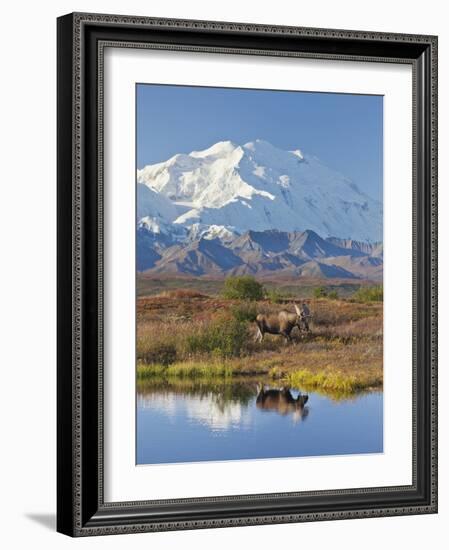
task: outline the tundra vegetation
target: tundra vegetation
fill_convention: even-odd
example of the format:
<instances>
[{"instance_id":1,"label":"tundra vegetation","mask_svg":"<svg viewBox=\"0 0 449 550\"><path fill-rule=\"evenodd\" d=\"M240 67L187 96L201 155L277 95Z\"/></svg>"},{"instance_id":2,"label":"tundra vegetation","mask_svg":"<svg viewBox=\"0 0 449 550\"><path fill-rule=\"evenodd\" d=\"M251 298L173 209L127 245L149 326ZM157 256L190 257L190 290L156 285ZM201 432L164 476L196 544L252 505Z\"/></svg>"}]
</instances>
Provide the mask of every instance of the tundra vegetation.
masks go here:
<instances>
[{"instance_id":1,"label":"tundra vegetation","mask_svg":"<svg viewBox=\"0 0 449 550\"><path fill-rule=\"evenodd\" d=\"M223 296L228 299L245 300L253 301L262 300L264 297L264 286L253 277L248 275L243 276L232 276L225 279L223 291Z\"/></svg>"},{"instance_id":2,"label":"tundra vegetation","mask_svg":"<svg viewBox=\"0 0 449 550\"><path fill-rule=\"evenodd\" d=\"M261 342L258 336L257 316L277 316L282 309L295 314L294 303L300 304L304 295L301 281L296 286L290 282L287 287L280 284L278 290L246 276L230 278L220 284L206 280L202 292L198 280L192 280L190 289L187 280L182 280L182 288L158 290L153 294L141 294L137 301L137 376L139 385L162 379L179 380L196 380L237 379L257 375L259 379L338 397L352 395L357 392L382 389L383 379L382 350L383 321L382 286L356 285L351 291L337 283L327 286L316 284L312 288L309 281L307 304L312 314L309 333L295 326L291 333L291 343L280 335L266 334Z\"/></svg>"}]
</instances>

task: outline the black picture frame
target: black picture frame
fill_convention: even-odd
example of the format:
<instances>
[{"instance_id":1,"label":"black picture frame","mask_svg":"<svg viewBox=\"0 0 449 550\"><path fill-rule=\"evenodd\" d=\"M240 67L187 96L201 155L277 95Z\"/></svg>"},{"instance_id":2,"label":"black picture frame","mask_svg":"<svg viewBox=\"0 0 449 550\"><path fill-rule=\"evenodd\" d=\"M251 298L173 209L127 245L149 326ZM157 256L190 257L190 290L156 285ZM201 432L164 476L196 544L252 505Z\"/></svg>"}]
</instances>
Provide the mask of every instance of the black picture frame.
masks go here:
<instances>
[{"instance_id":1,"label":"black picture frame","mask_svg":"<svg viewBox=\"0 0 449 550\"><path fill-rule=\"evenodd\" d=\"M292 522L428 513L437 513L437 37L430 36L171 19L76 13L60 17L57 22L58 40L57 74L58 88L58 162L57 167L58 189L58 284L57 469L57 531L73 536L80 536ZM408 486L223 497L188 498L163 501L105 503L103 497L103 408L102 315L103 310L102 223L102 126L101 113L102 89L102 44L111 42L128 47L133 44L182 50L222 51L224 55L247 53L254 55L289 55L328 59L407 63L413 68L413 287L413 411L413 484Z\"/></svg>"}]
</instances>

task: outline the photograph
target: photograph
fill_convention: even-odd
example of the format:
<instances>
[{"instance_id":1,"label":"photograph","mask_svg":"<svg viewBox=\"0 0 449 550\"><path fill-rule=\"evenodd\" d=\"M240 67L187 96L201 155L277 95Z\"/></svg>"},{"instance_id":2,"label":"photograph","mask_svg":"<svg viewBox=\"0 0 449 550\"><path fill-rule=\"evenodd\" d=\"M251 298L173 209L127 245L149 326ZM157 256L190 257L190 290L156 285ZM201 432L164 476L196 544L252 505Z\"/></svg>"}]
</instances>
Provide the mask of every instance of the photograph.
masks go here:
<instances>
[{"instance_id":1,"label":"photograph","mask_svg":"<svg viewBox=\"0 0 449 550\"><path fill-rule=\"evenodd\" d=\"M379 453L384 452L383 383L383 95L192 86L140 82L135 84L136 174L136 302L136 465L309 457Z\"/></svg>"}]
</instances>

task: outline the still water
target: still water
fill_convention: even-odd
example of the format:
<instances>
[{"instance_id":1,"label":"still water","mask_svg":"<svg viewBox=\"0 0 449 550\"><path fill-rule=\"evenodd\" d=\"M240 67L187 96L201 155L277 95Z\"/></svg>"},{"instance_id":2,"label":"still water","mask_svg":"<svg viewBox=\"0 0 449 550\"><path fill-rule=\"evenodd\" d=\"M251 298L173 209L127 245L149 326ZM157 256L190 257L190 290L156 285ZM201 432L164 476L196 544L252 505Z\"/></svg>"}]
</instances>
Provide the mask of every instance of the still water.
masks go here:
<instances>
[{"instance_id":1,"label":"still water","mask_svg":"<svg viewBox=\"0 0 449 550\"><path fill-rule=\"evenodd\" d=\"M299 388L281 389L273 383L262 385L256 380L246 380L217 383L180 380L173 382L160 380L137 385L137 464L148 464L223 460L290 457L371 453L383 452L383 392L373 392L345 398L341 396L328 397L316 393L301 392Z\"/></svg>"}]
</instances>

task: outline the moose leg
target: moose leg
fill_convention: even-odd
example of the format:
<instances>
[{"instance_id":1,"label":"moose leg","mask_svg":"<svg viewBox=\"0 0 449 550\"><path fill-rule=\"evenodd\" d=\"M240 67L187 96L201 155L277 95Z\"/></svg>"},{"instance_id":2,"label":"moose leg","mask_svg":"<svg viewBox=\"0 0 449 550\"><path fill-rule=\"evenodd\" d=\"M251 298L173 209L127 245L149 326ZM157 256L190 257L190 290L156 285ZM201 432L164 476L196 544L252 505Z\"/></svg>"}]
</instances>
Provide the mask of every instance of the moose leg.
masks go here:
<instances>
[{"instance_id":1,"label":"moose leg","mask_svg":"<svg viewBox=\"0 0 449 550\"><path fill-rule=\"evenodd\" d=\"M262 342L264 337L264 333L261 330L259 326L257 329L256 337L255 338L255 342Z\"/></svg>"}]
</instances>

